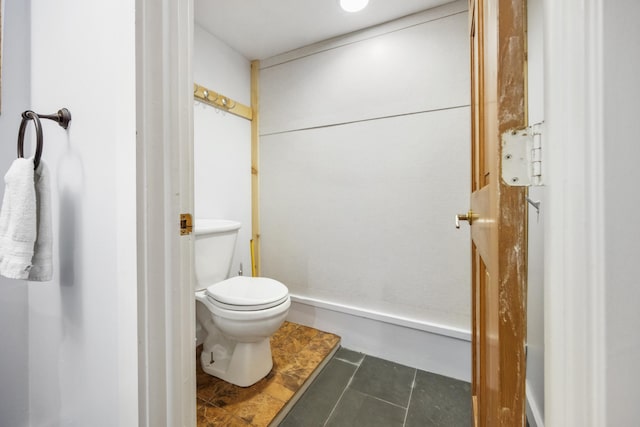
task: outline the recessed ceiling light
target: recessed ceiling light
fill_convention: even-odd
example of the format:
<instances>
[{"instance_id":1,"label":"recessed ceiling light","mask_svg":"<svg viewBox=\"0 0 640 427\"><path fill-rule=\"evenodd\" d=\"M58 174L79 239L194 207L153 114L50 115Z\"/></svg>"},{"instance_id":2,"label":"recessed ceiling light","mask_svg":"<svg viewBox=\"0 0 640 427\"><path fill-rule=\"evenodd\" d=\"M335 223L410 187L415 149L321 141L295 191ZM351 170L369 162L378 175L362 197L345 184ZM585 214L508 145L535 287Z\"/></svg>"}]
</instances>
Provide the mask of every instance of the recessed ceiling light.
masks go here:
<instances>
[{"instance_id":1,"label":"recessed ceiling light","mask_svg":"<svg viewBox=\"0 0 640 427\"><path fill-rule=\"evenodd\" d=\"M348 12L357 12L365 8L370 0L340 0L340 4L343 10L347 11Z\"/></svg>"}]
</instances>

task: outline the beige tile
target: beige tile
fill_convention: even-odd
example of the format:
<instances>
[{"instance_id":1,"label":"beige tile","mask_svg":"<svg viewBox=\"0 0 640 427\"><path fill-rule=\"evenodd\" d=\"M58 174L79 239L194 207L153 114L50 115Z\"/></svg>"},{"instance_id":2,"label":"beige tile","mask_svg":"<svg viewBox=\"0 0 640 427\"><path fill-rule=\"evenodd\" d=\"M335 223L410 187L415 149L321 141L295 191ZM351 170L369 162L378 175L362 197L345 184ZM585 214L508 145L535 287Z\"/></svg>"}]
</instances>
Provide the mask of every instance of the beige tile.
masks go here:
<instances>
[{"instance_id":1,"label":"beige tile","mask_svg":"<svg viewBox=\"0 0 640 427\"><path fill-rule=\"evenodd\" d=\"M300 325L286 321L285 321L281 327L274 334L271 338L271 342L277 341L282 339L286 337L291 333L297 329Z\"/></svg>"},{"instance_id":2,"label":"beige tile","mask_svg":"<svg viewBox=\"0 0 640 427\"><path fill-rule=\"evenodd\" d=\"M234 416L223 409L198 400L197 405L197 427L209 427L230 426L230 419ZM242 420L239 420L245 424L235 424L237 425L246 426L250 425Z\"/></svg>"},{"instance_id":3,"label":"beige tile","mask_svg":"<svg viewBox=\"0 0 640 427\"><path fill-rule=\"evenodd\" d=\"M297 392L305 380L305 378L301 378L293 372L287 371L288 372L277 373L277 382L294 393Z\"/></svg>"},{"instance_id":4,"label":"beige tile","mask_svg":"<svg viewBox=\"0 0 640 427\"><path fill-rule=\"evenodd\" d=\"M215 378L206 389L198 392L198 397L213 404L213 405L224 408L230 412L233 412L237 406L250 399L253 394L251 389L236 386L219 379Z\"/></svg>"},{"instance_id":5,"label":"beige tile","mask_svg":"<svg viewBox=\"0 0 640 427\"><path fill-rule=\"evenodd\" d=\"M266 427L275 417L285 404L281 401L265 393L260 393L249 401L247 401L235 411L234 415L249 423L253 426L260 427Z\"/></svg>"},{"instance_id":6,"label":"beige tile","mask_svg":"<svg viewBox=\"0 0 640 427\"><path fill-rule=\"evenodd\" d=\"M298 327L289 334L290 339L295 339L302 343L308 344L314 337L318 336L321 332L316 329L302 326Z\"/></svg>"},{"instance_id":7,"label":"beige tile","mask_svg":"<svg viewBox=\"0 0 640 427\"><path fill-rule=\"evenodd\" d=\"M274 376L274 380L270 381L262 391L262 392L271 396L284 402L288 402L293 396L295 394L294 391L289 389L279 382L275 380Z\"/></svg>"}]
</instances>

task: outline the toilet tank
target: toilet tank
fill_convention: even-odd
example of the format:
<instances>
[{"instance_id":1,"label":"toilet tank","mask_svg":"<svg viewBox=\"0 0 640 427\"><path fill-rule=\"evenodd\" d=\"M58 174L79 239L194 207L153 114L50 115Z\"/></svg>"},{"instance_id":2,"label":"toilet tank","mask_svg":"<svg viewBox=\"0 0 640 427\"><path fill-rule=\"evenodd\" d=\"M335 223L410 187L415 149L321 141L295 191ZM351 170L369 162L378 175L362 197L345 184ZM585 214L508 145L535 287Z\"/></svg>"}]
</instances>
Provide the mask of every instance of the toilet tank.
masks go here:
<instances>
[{"instance_id":1,"label":"toilet tank","mask_svg":"<svg viewBox=\"0 0 640 427\"><path fill-rule=\"evenodd\" d=\"M195 270L196 280L195 289L196 291L204 289L213 284L219 282L228 278L235 247L238 232L241 226L239 222L228 220L206 219L196 219L194 224L195 246Z\"/></svg>"}]
</instances>

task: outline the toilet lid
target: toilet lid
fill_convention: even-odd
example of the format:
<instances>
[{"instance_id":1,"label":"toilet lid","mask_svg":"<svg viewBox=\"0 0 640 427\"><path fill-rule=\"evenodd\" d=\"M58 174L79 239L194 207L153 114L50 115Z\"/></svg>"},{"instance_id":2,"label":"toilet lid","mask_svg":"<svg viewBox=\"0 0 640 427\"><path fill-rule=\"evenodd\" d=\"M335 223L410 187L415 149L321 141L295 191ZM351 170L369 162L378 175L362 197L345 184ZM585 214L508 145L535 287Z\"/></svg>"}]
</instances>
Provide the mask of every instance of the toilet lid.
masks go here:
<instances>
[{"instance_id":1,"label":"toilet lid","mask_svg":"<svg viewBox=\"0 0 640 427\"><path fill-rule=\"evenodd\" d=\"M257 310L269 308L280 304L286 300L288 296L288 290L286 286L279 282L270 278L237 276L214 284L206 288L206 294L211 302L223 308L233 310Z\"/></svg>"}]
</instances>

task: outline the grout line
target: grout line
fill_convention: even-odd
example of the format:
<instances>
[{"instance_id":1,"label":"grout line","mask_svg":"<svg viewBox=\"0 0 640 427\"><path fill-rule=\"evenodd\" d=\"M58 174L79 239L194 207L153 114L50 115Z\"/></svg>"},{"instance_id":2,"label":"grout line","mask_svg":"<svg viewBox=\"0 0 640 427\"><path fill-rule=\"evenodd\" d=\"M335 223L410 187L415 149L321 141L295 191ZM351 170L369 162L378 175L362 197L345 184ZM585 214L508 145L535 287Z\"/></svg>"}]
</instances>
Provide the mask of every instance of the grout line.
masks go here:
<instances>
[{"instance_id":1,"label":"grout line","mask_svg":"<svg viewBox=\"0 0 640 427\"><path fill-rule=\"evenodd\" d=\"M360 365L358 365L358 366L347 383L345 387L339 397L326 419L322 427L326 426L329 420L335 411L346 391L348 389L360 367ZM364 356L363 359L364 361Z\"/></svg>"},{"instance_id":2,"label":"grout line","mask_svg":"<svg viewBox=\"0 0 640 427\"><path fill-rule=\"evenodd\" d=\"M346 359L335 357L334 358L334 359L351 365L356 366L360 366L364 357L358 362L354 362Z\"/></svg>"},{"instance_id":3,"label":"grout line","mask_svg":"<svg viewBox=\"0 0 640 427\"><path fill-rule=\"evenodd\" d=\"M411 387L409 399L407 406L403 423L403 427L405 427L408 415L409 409L411 405L411 403L413 391L416 385L417 371L417 369L415 369L414 376Z\"/></svg>"},{"instance_id":4,"label":"grout line","mask_svg":"<svg viewBox=\"0 0 640 427\"><path fill-rule=\"evenodd\" d=\"M345 359L335 358L335 360L345 363L350 365L359 367L360 365L359 363L353 362Z\"/></svg>"},{"instance_id":5,"label":"grout line","mask_svg":"<svg viewBox=\"0 0 640 427\"><path fill-rule=\"evenodd\" d=\"M407 403L407 407L388 401L378 397L358 390L353 390L358 393L376 400L405 410L405 412L408 408L408 404Z\"/></svg>"}]
</instances>

